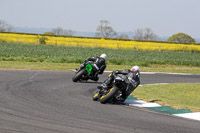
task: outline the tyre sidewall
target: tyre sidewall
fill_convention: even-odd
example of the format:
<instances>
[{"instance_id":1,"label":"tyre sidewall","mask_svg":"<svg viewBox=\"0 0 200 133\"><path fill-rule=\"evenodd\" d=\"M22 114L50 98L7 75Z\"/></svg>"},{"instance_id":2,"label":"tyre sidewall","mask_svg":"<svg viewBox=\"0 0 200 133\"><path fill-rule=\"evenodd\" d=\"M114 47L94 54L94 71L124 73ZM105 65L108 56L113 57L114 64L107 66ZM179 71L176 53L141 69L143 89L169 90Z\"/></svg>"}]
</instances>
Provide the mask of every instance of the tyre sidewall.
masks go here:
<instances>
[{"instance_id":1,"label":"tyre sidewall","mask_svg":"<svg viewBox=\"0 0 200 133\"><path fill-rule=\"evenodd\" d=\"M82 75L86 73L86 71L87 70L83 69L81 70L75 74L75 76L71 79L75 82L79 81L82 76Z\"/></svg>"},{"instance_id":2,"label":"tyre sidewall","mask_svg":"<svg viewBox=\"0 0 200 133\"><path fill-rule=\"evenodd\" d=\"M114 87L110 89L108 93L102 96L101 97L99 101L100 101L100 103L104 104L110 101L115 95L118 91L118 87L114 86Z\"/></svg>"}]
</instances>

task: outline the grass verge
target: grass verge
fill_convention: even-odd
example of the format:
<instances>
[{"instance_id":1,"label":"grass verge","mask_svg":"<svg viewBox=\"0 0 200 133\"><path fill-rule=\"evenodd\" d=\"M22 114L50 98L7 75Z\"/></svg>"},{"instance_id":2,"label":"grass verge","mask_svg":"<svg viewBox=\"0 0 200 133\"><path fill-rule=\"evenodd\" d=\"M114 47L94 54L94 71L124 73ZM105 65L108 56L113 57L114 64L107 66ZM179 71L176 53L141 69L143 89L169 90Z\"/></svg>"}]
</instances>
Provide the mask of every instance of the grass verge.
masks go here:
<instances>
[{"instance_id":1,"label":"grass verge","mask_svg":"<svg viewBox=\"0 0 200 133\"><path fill-rule=\"evenodd\" d=\"M162 105L171 106L172 108L179 109L188 109L195 112L200 112L200 83L176 83L176 84L148 85L143 86L139 86L132 94L133 95L138 98L138 99L143 100L150 102L154 102L158 103Z\"/></svg>"},{"instance_id":2,"label":"grass verge","mask_svg":"<svg viewBox=\"0 0 200 133\"><path fill-rule=\"evenodd\" d=\"M0 61L0 68L7 69L19 69L38 70L46 70L65 71L70 71L76 68L79 68L81 64L75 63L60 63L42 62L31 62L13 61ZM179 66L171 65L151 65L148 67L141 67L141 71L144 72L162 72L179 73L185 73L200 74L200 67ZM107 65L106 71L110 71L119 70L128 69L132 67L131 65Z\"/></svg>"},{"instance_id":3,"label":"grass verge","mask_svg":"<svg viewBox=\"0 0 200 133\"><path fill-rule=\"evenodd\" d=\"M107 64L110 65L136 65L146 67L144 66L148 67L152 65L165 65L188 66L193 66L200 67L200 62L199 53L182 52L158 51L148 51L113 49L99 48L73 47L57 46L41 45L21 44L9 43L5 43L0 41L0 61L10 61L33 62L40 62L63 63L82 63L83 61L84 60L94 56L99 56L103 53L106 53L108 55L108 59Z\"/></svg>"}]
</instances>

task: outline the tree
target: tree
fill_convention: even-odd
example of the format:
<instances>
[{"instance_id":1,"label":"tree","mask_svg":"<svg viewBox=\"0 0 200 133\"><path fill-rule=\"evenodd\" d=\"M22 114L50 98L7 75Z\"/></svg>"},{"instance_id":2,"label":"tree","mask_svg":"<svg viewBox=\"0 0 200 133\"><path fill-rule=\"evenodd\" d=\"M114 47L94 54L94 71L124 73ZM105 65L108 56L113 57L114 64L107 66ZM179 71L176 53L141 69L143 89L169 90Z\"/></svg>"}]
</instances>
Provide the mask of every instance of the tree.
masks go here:
<instances>
[{"instance_id":1,"label":"tree","mask_svg":"<svg viewBox=\"0 0 200 133\"><path fill-rule=\"evenodd\" d=\"M133 39L138 40L144 40L144 30L142 29L138 29L136 30L135 30Z\"/></svg>"},{"instance_id":2,"label":"tree","mask_svg":"<svg viewBox=\"0 0 200 133\"><path fill-rule=\"evenodd\" d=\"M42 34L46 35L56 35L52 32L50 32L49 33L48 31Z\"/></svg>"},{"instance_id":3,"label":"tree","mask_svg":"<svg viewBox=\"0 0 200 133\"><path fill-rule=\"evenodd\" d=\"M157 40L158 38L159 37L155 34L153 32L150 28L146 28L144 29L139 29L135 30L134 35L133 39L134 38L136 40Z\"/></svg>"},{"instance_id":4,"label":"tree","mask_svg":"<svg viewBox=\"0 0 200 133\"><path fill-rule=\"evenodd\" d=\"M121 39L129 39L129 36L126 34L121 34L116 38Z\"/></svg>"},{"instance_id":5,"label":"tree","mask_svg":"<svg viewBox=\"0 0 200 133\"><path fill-rule=\"evenodd\" d=\"M56 35L63 35L63 28L61 27L56 27L58 28L54 28L52 31L52 33L54 33Z\"/></svg>"},{"instance_id":6,"label":"tree","mask_svg":"<svg viewBox=\"0 0 200 133\"><path fill-rule=\"evenodd\" d=\"M70 29L66 30L64 30L64 34L69 36L73 36L76 32Z\"/></svg>"},{"instance_id":7,"label":"tree","mask_svg":"<svg viewBox=\"0 0 200 133\"><path fill-rule=\"evenodd\" d=\"M118 35L117 34L114 29L110 26L109 27L109 22L106 20L102 20L101 19L100 24L97 28L96 31L96 35L97 37L110 38L114 38Z\"/></svg>"},{"instance_id":8,"label":"tree","mask_svg":"<svg viewBox=\"0 0 200 133\"><path fill-rule=\"evenodd\" d=\"M11 30L15 27L14 26L9 24L5 21L4 20L0 20L0 32L8 32L13 31Z\"/></svg>"},{"instance_id":9,"label":"tree","mask_svg":"<svg viewBox=\"0 0 200 133\"><path fill-rule=\"evenodd\" d=\"M58 28L54 28L52 31L53 34L56 35L63 35L74 36L72 35L76 32L72 30L65 30L61 27L56 27Z\"/></svg>"},{"instance_id":10,"label":"tree","mask_svg":"<svg viewBox=\"0 0 200 133\"><path fill-rule=\"evenodd\" d=\"M186 43L195 43L195 39L194 39L190 36L184 33L179 33L175 34L170 37L169 38L167 41L170 42Z\"/></svg>"}]
</instances>

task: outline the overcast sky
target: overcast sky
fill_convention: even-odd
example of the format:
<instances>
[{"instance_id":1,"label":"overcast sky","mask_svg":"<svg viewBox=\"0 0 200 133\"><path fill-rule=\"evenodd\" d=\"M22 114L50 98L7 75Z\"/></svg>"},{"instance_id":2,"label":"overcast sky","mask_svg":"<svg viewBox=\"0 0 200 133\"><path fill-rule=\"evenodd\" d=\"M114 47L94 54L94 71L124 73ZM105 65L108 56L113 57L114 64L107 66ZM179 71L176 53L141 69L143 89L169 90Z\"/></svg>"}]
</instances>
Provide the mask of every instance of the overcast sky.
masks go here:
<instances>
[{"instance_id":1,"label":"overcast sky","mask_svg":"<svg viewBox=\"0 0 200 133\"><path fill-rule=\"evenodd\" d=\"M200 0L0 0L0 19L5 21L10 24L14 25L16 27L43 28L54 28L59 26L65 29L70 29L76 31L91 32L95 32L97 27L100 23L100 20L108 20L115 31L120 32L134 32L136 29L149 27L159 36L171 36L171 35L179 32L183 32L190 35L195 38L200 38Z\"/></svg>"}]
</instances>

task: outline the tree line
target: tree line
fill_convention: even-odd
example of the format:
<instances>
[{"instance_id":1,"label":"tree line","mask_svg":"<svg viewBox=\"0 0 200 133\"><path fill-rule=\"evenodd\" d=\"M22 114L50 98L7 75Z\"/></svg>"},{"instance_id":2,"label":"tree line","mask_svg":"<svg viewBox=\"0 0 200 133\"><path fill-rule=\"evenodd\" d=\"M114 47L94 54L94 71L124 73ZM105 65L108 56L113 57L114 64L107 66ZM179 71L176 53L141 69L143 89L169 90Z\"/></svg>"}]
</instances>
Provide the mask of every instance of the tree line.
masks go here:
<instances>
[{"instance_id":1,"label":"tree line","mask_svg":"<svg viewBox=\"0 0 200 133\"><path fill-rule=\"evenodd\" d=\"M144 28L136 29L132 38L128 38L130 37L126 34L118 34L113 28L107 20L100 20L100 24L97 26L96 31L96 37L102 38L121 39L132 39L136 40L153 41L158 41L159 39L158 35L155 34L151 28ZM196 42L194 38L193 39L190 35L183 33L177 33L169 37L167 41L169 42L188 43L194 43ZM70 29L66 30L61 27L58 27L54 28L50 31L48 31L42 34L49 35L58 35L73 36L77 32L75 31ZM14 27L13 25L7 23L6 21L0 20L0 32L11 32Z\"/></svg>"},{"instance_id":2,"label":"tree line","mask_svg":"<svg viewBox=\"0 0 200 133\"><path fill-rule=\"evenodd\" d=\"M0 20L0 32L11 32L14 27L13 25L9 24L5 21L4 20Z\"/></svg>"}]
</instances>

